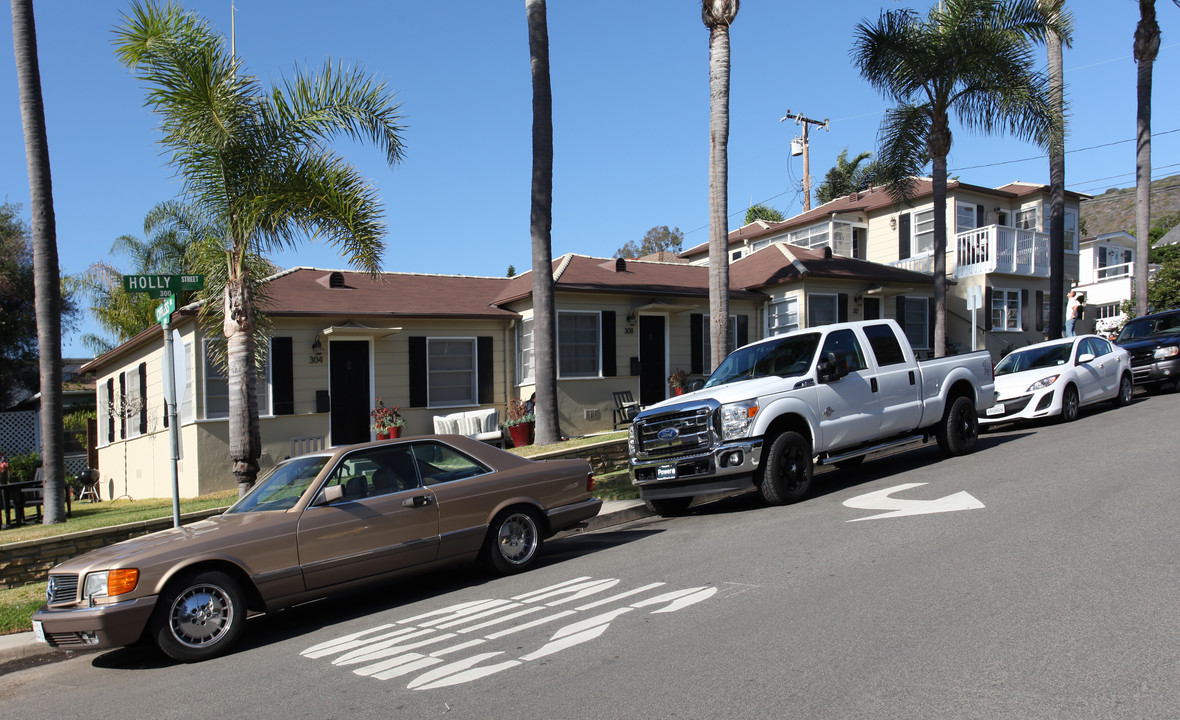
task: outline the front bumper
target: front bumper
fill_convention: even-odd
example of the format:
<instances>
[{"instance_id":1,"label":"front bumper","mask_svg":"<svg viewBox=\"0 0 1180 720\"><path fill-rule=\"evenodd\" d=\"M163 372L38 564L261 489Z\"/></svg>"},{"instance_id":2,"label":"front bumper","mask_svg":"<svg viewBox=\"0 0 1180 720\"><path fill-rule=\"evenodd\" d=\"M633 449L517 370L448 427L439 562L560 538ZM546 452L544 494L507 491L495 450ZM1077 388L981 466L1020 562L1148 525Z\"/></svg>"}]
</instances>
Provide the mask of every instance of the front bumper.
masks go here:
<instances>
[{"instance_id":1,"label":"front bumper","mask_svg":"<svg viewBox=\"0 0 1180 720\"><path fill-rule=\"evenodd\" d=\"M1060 412L1061 404L1056 392L1056 385L1028 394L997 399L993 406L978 413L979 423L984 425L1048 417Z\"/></svg>"},{"instance_id":2,"label":"front bumper","mask_svg":"<svg viewBox=\"0 0 1180 720\"><path fill-rule=\"evenodd\" d=\"M1156 360L1137 365L1132 365L1133 382L1138 385L1173 381L1180 380L1180 356L1156 361Z\"/></svg>"},{"instance_id":3,"label":"front bumper","mask_svg":"<svg viewBox=\"0 0 1180 720\"><path fill-rule=\"evenodd\" d=\"M762 437L723 444L705 453L644 458L630 458L629 465L632 482L639 490L641 499L660 499L697 496L714 493L744 490L752 487L754 472L759 466L763 443Z\"/></svg>"},{"instance_id":4,"label":"front bumper","mask_svg":"<svg viewBox=\"0 0 1180 720\"><path fill-rule=\"evenodd\" d=\"M153 595L126 601L90 607L76 607L54 608L44 605L33 614L32 621L40 624L47 644L54 648L71 649L93 649L126 646L136 642L143 634L156 604L157 596Z\"/></svg>"}]
</instances>

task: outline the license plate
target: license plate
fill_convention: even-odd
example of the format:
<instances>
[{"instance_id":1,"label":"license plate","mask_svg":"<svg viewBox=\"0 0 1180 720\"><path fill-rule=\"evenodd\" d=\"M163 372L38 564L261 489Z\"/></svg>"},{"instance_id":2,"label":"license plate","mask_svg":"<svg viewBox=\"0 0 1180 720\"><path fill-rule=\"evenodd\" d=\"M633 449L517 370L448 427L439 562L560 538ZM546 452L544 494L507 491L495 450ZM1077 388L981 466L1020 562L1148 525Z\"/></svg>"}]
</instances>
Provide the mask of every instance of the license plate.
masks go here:
<instances>
[{"instance_id":1,"label":"license plate","mask_svg":"<svg viewBox=\"0 0 1180 720\"><path fill-rule=\"evenodd\" d=\"M1005 412L1005 404L997 404L992 407L986 410L986 415L991 416L1003 415Z\"/></svg>"},{"instance_id":2,"label":"license plate","mask_svg":"<svg viewBox=\"0 0 1180 720\"><path fill-rule=\"evenodd\" d=\"M42 643L47 643L42 624L40 621L33 621L33 633L36 640Z\"/></svg>"},{"instance_id":3,"label":"license plate","mask_svg":"<svg viewBox=\"0 0 1180 720\"><path fill-rule=\"evenodd\" d=\"M677 476L676 466L672 465L658 466L657 473L657 480L675 479Z\"/></svg>"}]
</instances>

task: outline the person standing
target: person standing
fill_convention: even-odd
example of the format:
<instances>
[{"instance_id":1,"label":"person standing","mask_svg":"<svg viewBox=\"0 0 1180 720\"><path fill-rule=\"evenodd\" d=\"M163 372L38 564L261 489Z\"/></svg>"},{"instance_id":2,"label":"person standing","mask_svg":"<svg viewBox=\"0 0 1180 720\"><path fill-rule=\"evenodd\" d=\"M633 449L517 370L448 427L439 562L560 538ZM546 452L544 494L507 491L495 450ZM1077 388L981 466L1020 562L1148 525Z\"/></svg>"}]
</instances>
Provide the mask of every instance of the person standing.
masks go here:
<instances>
[{"instance_id":1,"label":"person standing","mask_svg":"<svg viewBox=\"0 0 1180 720\"><path fill-rule=\"evenodd\" d=\"M1077 290L1070 290L1068 294L1068 301L1065 314L1065 328L1064 337L1072 337L1076 336L1076 329L1075 329L1080 303Z\"/></svg>"}]
</instances>

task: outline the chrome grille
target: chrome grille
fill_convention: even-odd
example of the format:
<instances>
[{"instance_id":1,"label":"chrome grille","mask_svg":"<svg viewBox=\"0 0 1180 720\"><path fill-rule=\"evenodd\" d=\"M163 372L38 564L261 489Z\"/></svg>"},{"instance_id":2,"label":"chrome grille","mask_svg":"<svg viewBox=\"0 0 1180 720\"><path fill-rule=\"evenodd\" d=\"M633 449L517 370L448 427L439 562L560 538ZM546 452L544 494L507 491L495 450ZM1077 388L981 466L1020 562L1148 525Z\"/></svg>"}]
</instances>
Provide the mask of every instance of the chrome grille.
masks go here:
<instances>
[{"instance_id":1,"label":"chrome grille","mask_svg":"<svg viewBox=\"0 0 1180 720\"><path fill-rule=\"evenodd\" d=\"M51 606L71 604L77 602L79 576L71 574L50 574L47 592L47 604Z\"/></svg>"},{"instance_id":2,"label":"chrome grille","mask_svg":"<svg viewBox=\"0 0 1180 720\"><path fill-rule=\"evenodd\" d=\"M645 458L708 452L716 445L717 434L713 432L714 426L714 402L706 405L678 409L671 412L645 417L639 416L633 423L638 457Z\"/></svg>"}]
</instances>

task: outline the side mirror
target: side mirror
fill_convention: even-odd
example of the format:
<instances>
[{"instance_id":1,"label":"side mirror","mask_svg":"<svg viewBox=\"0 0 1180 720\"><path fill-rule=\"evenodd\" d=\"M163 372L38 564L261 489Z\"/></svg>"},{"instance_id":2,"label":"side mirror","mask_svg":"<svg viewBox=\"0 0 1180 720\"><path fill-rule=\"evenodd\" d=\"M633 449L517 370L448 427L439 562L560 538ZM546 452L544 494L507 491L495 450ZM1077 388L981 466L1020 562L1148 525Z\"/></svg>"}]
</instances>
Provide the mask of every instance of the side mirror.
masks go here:
<instances>
[{"instance_id":1,"label":"side mirror","mask_svg":"<svg viewBox=\"0 0 1180 720\"><path fill-rule=\"evenodd\" d=\"M339 485L332 485L323 489L313 504L317 506L323 505L327 505L342 499L344 495L343 487Z\"/></svg>"},{"instance_id":2,"label":"side mirror","mask_svg":"<svg viewBox=\"0 0 1180 720\"><path fill-rule=\"evenodd\" d=\"M1091 353L1087 353L1079 356L1077 360L1078 364L1084 364L1089 363L1097 357Z\"/></svg>"},{"instance_id":3,"label":"side mirror","mask_svg":"<svg viewBox=\"0 0 1180 720\"><path fill-rule=\"evenodd\" d=\"M827 383L834 382L848 375L849 370L846 358L842 355L838 356L836 353L830 352L817 364L817 378L820 383Z\"/></svg>"}]
</instances>

